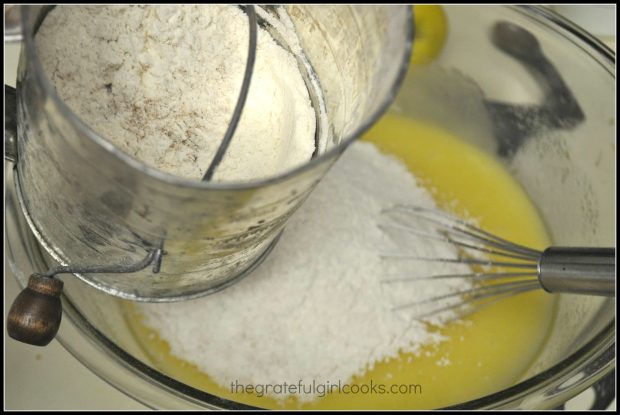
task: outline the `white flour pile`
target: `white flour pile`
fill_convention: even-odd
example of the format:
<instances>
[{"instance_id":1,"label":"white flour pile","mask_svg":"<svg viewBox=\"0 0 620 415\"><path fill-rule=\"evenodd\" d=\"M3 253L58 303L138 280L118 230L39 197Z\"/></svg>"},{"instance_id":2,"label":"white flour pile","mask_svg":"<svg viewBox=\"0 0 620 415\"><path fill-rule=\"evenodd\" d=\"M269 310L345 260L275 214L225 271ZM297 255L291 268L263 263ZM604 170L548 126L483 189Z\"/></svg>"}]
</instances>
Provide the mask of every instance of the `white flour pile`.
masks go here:
<instances>
[{"instance_id":1,"label":"white flour pile","mask_svg":"<svg viewBox=\"0 0 620 415\"><path fill-rule=\"evenodd\" d=\"M254 273L235 285L220 292L197 300L168 304L138 304L147 325L157 330L170 345L173 354L195 365L225 387L236 381L247 384L267 384L327 382L347 382L353 375L362 373L379 361L396 356L401 351L417 353L422 345L445 340L437 332L432 333L424 323L411 319L406 309L400 314L392 310L393 306L445 293L463 281L385 284L380 281L395 275L417 277L456 270L453 265L432 263L399 261L388 263L380 258L381 253L405 249L413 255L436 257L456 257L453 247L413 236L405 248L398 246L377 226L381 210L396 203L408 203L432 208L435 204L427 191L416 184L416 180L400 162L379 152L372 144L360 142L351 146L290 221L281 239L269 257ZM313 399L312 395L300 395L301 400Z\"/></svg>"},{"instance_id":2,"label":"white flour pile","mask_svg":"<svg viewBox=\"0 0 620 415\"><path fill-rule=\"evenodd\" d=\"M198 179L203 176L223 138L239 94L248 52L248 18L239 8L231 5L172 6L58 6L47 15L36 37L36 48L44 69L60 96L74 112L93 129L130 155L151 166L178 176ZM316 120L307 89L294 57L277 44L264 29L259 28L257 54L250 90L241 120L227 152L214 177L214 181L246 181L268 177L309 161L315 148L314 136Z\"/></svg>"}]
</instances>

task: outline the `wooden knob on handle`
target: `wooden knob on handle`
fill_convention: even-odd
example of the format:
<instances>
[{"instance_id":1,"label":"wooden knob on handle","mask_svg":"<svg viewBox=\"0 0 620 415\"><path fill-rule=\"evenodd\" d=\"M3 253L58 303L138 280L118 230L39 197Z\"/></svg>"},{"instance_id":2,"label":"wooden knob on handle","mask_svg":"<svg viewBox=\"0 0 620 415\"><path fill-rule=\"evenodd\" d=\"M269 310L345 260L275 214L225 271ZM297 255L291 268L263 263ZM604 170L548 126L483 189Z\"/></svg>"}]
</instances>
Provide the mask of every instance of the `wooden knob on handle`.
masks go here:
<instances>
[{"instance_id":1,"label":"wooden knob on handle","mask_svg":"<svg viewBox=\"0 0 620 415\"><path fill-rule=\"evenodd\" d=\"M44 346L50 343L59 330L62 314L62 307L60 297L63 287L63 282L59 279L34 274L29 277L28 285L16 298L9 311L7 321L7 330L10 337L21 342L33 345Z\"/></svg>"}]
</instances>

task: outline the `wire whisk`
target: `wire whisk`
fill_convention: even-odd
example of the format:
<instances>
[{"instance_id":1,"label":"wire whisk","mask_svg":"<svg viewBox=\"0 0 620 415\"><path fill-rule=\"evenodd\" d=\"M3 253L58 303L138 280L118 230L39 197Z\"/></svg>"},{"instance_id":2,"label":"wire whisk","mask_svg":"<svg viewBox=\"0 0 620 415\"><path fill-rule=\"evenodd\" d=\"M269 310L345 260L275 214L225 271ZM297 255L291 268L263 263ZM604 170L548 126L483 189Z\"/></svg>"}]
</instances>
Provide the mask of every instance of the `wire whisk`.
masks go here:
<instances>
[{"instance_id":1,"label":"wire whisk","mask_svg":"<svg viewBox=\"0 0 620 415\"><path fill-rule=\"evenodd\" d=\"M379 227L393 237L415 236L417 241L423 240L443 242L453 247L454 256L425 256L410 252L382 253L381 259L393 261L421 261L456 266L456 272L445 272L445 267L437 267L441 271L436 274L420 276L401 275L381 280L385 284L414 284L418 287L425 282L443 281L441 288L435 283L424 300L404 302L393 307L393 311L414 310L413 318L423 319L450 311L453 317L461 317L485 306L515 295L542 289L550 293L571 293L591 295L615 296L615 248L551 247L540 251L505 239L481 229L473 224L438 210L409 205L398 205L383 210Z\"/></svg>"}]
</instances>

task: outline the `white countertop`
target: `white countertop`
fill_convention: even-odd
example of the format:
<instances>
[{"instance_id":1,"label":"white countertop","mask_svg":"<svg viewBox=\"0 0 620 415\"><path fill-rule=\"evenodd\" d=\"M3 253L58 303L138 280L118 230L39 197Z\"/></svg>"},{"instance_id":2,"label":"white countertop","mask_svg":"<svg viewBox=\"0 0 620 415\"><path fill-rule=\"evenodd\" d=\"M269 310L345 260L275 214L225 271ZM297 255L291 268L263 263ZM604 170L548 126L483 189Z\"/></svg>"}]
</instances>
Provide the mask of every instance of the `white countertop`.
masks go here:
<instances>
[{"instance_id":1,"label":"white countertop","mask_svg":"<svg viewBox=\"0 0 620 415\"><path fill-rule=\"evenodd\" d=\"M149 409L106 383L91 372L74 358L56 341L43 348L25 345L17 342L5 335L5 398L4 407L8 410L126 410L142 410ZM6 45L4 73L6 83L14 86L20 45ZM5 262L5 322L8 309L20 290ZM587 393L579 396L567 404L568 409L585 408L591 398ZM615 51L615 37L608 36L602 39ZM609 410L616 410L615 400Z\"/></svg>"}]
</instances>

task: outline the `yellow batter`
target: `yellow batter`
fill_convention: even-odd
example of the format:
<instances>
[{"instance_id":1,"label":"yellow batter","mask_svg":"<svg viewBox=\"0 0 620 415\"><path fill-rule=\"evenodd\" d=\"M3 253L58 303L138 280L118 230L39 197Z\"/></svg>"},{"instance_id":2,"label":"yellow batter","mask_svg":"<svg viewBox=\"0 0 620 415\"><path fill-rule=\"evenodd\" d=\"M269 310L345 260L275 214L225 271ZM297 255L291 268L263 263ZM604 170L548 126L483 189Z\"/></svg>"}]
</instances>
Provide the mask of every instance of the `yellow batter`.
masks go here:
<instances>
[{"instance_id":1,"label":"yellow batter","mask_svg":"<svg viewBox=\"0 0 620 415\"><path fill-rule=\"evenodd\" d=\"M442 333L452 339L437 346L429 347L418 357L403 355L399 358L380 364L360 378L353 379L350 383L359 385L384 384L386 393L351 393L331 394L300 407L311 409L379 409L438 408L471 400L513 385L526 370L542 347L553 318L554 302L551 296L540 291L515 297L489 306L468 318L469 324L455 323L442 329ZM544 248L550 244L544 226L523 190L504 168L488 155L442 130L426 124L388 114L367 133L365 139L374 143L384 152L395 155L404 162L421 183L431 191L440 208L462 215L466 212L479 220L481 227L507 239L536 248ZM215 395L252 405L269 408L299 408L300 404L291 398L283 403L271 398L230 392L230 385L218 386L208 376L189 364L171 355L167 344L151 330L140 323L140 317L132 308L128 308L128 321L144 350L160 370L174 378ZM389 393L392 385L400 385L405 393Z\"/></svg>"}]
</instances>

